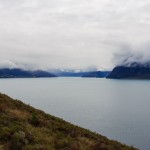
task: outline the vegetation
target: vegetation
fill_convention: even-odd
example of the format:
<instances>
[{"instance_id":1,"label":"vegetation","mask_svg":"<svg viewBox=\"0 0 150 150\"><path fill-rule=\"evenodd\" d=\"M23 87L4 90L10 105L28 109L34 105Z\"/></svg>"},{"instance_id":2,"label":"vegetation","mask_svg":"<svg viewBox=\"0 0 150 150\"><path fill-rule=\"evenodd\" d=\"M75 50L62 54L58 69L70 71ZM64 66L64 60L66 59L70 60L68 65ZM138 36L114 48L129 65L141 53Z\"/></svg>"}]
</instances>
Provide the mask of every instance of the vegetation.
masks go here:
<instances>
[{"instance_id":1,"label":"vegetation","mask_svg":"<svg viewBox=\"0 0 150 150\"><path fill-rule=\"evenodd\" d=\"M97 134L82 128L75 126L60 119L45 113L30 106L25 104L18 100L14 100L4 94L0 94L0 150L135 150L135 148L126 146L115 141L109 140L105 137Z\"/></svg>"}]
</instances>

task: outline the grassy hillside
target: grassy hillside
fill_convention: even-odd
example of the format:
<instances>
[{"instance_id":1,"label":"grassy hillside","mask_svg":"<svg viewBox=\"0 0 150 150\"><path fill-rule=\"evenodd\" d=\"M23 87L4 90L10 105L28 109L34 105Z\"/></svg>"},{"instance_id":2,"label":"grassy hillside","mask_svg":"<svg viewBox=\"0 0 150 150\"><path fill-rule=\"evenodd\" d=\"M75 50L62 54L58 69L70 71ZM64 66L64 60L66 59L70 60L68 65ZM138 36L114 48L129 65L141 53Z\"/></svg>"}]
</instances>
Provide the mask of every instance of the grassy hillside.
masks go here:
<instances>
[{"instance_id":1,"label":"grassy hillside","mask_svg":"<svg viewBox=\"0 0 150 150\"><path fill-rule=\"evenodd\" d=\"M25 104L18 100L14 100L4 94L0 94L0 150L135 150L134 148L126 146L114 141L109 140L105 137L91 132L85 129L75 126L60 119L45 113L30 106Z\"/></svg>"}]
</instances>

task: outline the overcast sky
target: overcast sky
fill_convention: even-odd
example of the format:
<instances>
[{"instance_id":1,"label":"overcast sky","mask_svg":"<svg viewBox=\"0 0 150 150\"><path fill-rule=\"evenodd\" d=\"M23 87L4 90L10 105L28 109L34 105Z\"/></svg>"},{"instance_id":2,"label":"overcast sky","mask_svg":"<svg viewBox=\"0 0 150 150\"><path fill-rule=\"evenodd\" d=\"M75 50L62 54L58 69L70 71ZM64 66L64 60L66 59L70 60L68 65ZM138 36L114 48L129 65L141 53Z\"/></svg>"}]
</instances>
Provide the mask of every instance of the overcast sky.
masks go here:
<instances>
[{"instance_id":1,"label":"overcast sky","mask_svg":"<svg viewBox=\"0 0 150 150\"><path fill-rule=\"evenodd\" d=\"M39 68L84 68L92 66L94 67L108 69L112 68L115 64L116 54L126 51L137 51L144 52L144 48L148 53L148 49L150 40L150 0L0 0L0 67L5 67L9 66L14 67Z\"/></svg>"}]
</instances>

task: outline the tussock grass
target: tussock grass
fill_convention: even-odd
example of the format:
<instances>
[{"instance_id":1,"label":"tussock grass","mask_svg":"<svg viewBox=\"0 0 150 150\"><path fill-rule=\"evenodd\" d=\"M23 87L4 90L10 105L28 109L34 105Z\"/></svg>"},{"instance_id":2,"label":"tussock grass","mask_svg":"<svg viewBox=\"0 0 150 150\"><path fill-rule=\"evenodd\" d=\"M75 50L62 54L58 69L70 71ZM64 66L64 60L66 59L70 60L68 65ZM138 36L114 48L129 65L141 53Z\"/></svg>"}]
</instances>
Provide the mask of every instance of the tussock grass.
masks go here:
<instances>
[{"instance_id":1,"label":"tussock grass","mask_svg":"<svg viewBox=\"0 0 150 150\"><path fill-rule=\"evenodd\" d=\"M63 120L45 113L30 106L25 104L18 100L14 100L6 95L0 93L0 150L136 150L135 148L127 146L115 141L107 139L107 138L101 135L94 133L90 131L71 124Z\"/></svg>"}]
</instances>

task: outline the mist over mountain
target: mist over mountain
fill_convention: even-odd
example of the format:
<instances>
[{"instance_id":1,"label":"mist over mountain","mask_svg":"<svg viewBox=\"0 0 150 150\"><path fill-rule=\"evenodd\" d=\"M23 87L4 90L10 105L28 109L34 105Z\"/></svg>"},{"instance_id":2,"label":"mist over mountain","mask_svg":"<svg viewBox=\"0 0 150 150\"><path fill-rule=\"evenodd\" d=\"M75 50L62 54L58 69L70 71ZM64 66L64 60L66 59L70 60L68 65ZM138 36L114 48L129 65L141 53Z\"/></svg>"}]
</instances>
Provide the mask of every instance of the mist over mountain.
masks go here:
<instances>
[{"instance_id":1,"label":"mist over mountain","mask_svg":"<svg viewBox=\"0 0 150 150\"><path fill-rule=\"evenodd\" d=\"M116 67L114 68L107 78L120 79L150 79L150 52L147 50L143 50L143 54L142 52L129 51L129 50L123 53L117 54L115 54L114 59L117 63Z\"/></svg>"},{"instance_id":2,"label":"mist over mountain","mask_svg":"<svg viewBox=\"0 0 150 150\"><path fill-rule=\"evenodd\" d=\"M150 67L150 49L149 51L150 47L149 46L145 48L144 49L144 45L142 50L142 48L139 49L133 48L134 49L126 47L128 49L123 49L125 50L117 53L114 53L113 58L113 62L115 66L121 66L132 67L141 66L146 67Z\"/></svg>"},{"instance_id":3,"label":"mist over mountain","mask_svg":"<svg viewBox=\"0 0 150 150\"><path fill-rule=\"evenodd\" d=\"M135 67L131 66L129 67L123 66L117 66L117 68L116 66L107 78L114 79L150 79L150 67L140 66L133 66Z\"/></svg>"},{"instance_id":4,"label":"mist over mountain","mask_svg":"<svg viewBox=\"0 0 150 150\"><path fill-rule=\"evenodd\" d=\"M105 71L98 71L96 67L90 67L82 69L57 69L59 68L53 69L55 68L51 69L44 70L38 69L30 70L22 68L19 68L14 65L12 66L6 66L9 68L5 68L4 69L2 65L0 69L0 78L24 78L41 77L57 77L55 76L62 77L97 77L101 78L102 77L106 77L109 72Z\"/></svg>"},{"instance_id":5,"label":"mist over mountain","mask_svg":"<svg viewBox=\"0 0 150 150\"><path fill-rule=\"evenodd\" d=\"M4 69L0 69L0 78L32 78L47 77L57 77L56 75L46 71L40 70L31 71L29 70L25 70L17 68L10 69L8 68L2 68Z\"/></svg>"},{"instance_id":6,"label":"mist over mountain","mask_svg":"<svg viewBox=\"0 0 150 150\"><path fill-rule=\"evenodd\" d=\"M84 77L99 78L105 78L110 72L111 71L107 71L102 69L101 70L100 72L97 67L93 66L89 66L91 67L76 69L49 69L49 72L53 73L58 76L63 77Z\"/></svg>"},{"instance_id":7,"label":"mist over mountain","mask_svg":"<svg viewBox=\"0 0 150 150\"><path fill-rule=\"evenodd\" d=\"M115 65L111 62L112 54L118 51L125 51L121 49L121 45L134 45L143 47L144 43L149 43L150 35L149 16L150 12L148 0L112 0L58 0L43 1L39 0L0 0L0 18L1 22L0 27L0 49L1 53L0 58L0 64L2 63L7 68L8 64L11 66L19 66L18 68L34 69L63 68L84 68L91 65L95 65L99 68L102 67L109 69ZM143 51L142 47L140 51Z\"/></svg>"}]
</instances>

